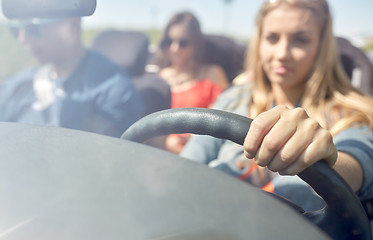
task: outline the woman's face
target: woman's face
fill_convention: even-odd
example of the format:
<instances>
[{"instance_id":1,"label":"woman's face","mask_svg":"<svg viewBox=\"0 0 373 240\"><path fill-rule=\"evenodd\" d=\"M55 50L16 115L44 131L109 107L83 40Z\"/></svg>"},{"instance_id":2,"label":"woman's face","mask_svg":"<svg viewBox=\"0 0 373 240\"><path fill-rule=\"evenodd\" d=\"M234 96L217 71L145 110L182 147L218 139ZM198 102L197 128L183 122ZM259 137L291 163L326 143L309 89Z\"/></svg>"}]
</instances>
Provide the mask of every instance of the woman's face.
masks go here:
<instances>
[{"instance_id":1,"label":"woman's face","mask_svg":"<svg viewBox=\"0 0 373 240\"><path fill-rule=\"evenodd\" d=\"M264 18L262 28L262 33L260 41L260 59L264 70L272 85L278 84L284 89L301 89L304 85L312 67L318 50L320 31L316 21L312 16L310 10L283 4L268 13Z\"/></svg>"},{"instance_id":2,"label":"woman's face","mask_svg":"<svg viewBox=\"0 0 373 240\"><path fill-rule=\"evenodd\" d=\"M167 46L168 44L168 52L170 56L173 65L184 65L188 63L192 58L193 51L192 42L187 31L186 27L180 24L175 24L169 29Z\"/></svg>"}]
</instances>

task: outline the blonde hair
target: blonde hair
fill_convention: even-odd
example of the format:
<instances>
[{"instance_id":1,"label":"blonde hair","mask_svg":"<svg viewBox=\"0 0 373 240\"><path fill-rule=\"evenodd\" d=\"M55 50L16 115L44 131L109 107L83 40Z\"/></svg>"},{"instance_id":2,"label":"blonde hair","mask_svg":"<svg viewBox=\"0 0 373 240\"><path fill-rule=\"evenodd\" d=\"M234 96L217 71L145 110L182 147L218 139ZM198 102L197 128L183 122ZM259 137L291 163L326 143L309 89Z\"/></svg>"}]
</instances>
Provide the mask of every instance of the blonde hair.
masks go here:
<instances>
[{"instance_id":1,"label":"blonde hair","mask_svg":"<svg viewBox=\"0 0 373 240\"><path fill-rule=\"evenodd\" d=\"M262 31L262 24L264 19L268 13L280 5L285 4L302 8L309 10L320 28L320 38L318 52L308 78L301 105L313 119L317 120L322 126L330 130L333 135L355 124L366 124L373 128L373 99L359 90L353 87L343 68L337 51L335 38L332 29L332 20L328 4L325 0L267 0L262 6L256 18L256 30L252 39L246 61L247 71L252 73L254 85L249 116L253 118L272 107L274 100L270 82L265 74L261 64L259 52L260 42Z\"/></svg>"}]
</instances>

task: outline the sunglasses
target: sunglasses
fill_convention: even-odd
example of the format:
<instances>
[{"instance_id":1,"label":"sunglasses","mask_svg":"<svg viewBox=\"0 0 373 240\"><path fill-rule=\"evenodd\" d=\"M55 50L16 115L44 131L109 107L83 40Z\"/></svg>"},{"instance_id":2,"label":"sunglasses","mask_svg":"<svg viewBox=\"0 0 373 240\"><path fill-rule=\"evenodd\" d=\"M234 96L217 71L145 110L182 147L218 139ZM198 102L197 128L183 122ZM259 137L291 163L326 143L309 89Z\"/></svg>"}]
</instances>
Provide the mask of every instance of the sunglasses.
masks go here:
<instances>
[{"instance_id":1,"label":"sunglasses","mask_svg":"<svg viewBox=\"0 0 373 240\"><path fill-rule=\"evenodd\" d=\"M12 35L16 38L18 38L20 31L23 30L28 37L37 38L39 38L43 36L44 29L46 25L63 21L65 19L30 19L32 20L13 21L9 22L8 25L8 29Z\"/></svg>"},{"instance_id":2,"label":"sunglasses","mask_svg":"<svg viewBox=\"0 0 373 240\"><path fill-rule=\"evenodd\" d=\"M165 41L165 45L166 47L170 47L173 43L176 43L179 47L180 48L185 48L189 46L190 45L190 41L186 39L175 39L167 38Z\"/></svg>"}]
</instances>

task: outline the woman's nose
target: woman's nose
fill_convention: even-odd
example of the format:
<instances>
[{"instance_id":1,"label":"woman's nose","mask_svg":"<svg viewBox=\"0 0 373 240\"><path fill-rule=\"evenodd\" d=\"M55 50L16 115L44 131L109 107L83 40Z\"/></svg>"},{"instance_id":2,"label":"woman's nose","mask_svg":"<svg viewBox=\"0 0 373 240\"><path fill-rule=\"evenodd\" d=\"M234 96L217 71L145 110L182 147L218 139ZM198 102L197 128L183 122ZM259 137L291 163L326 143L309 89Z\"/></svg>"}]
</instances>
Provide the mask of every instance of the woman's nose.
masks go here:
<instances>
[{"instance_id":1,"label":"woman's nose","mask_svg":"<svg viewBox=\"0 0 373 240\"><path fill-rule=\"evenodd\" d=\"M174 41L175 42L172 42L170 46L170 50L173 52L178 52L176 51L180 50L180 47L178 42Z\"/></svg>"},{"instance_id":2,"label":"woman's nose","mask_svg":"<svg viewBox=\"0 0 373 240\"><path fill-rule=\"evenodd\" d=\"M290 43L288 39L281 39L278 43L276 47L276 54L275 54L278 59L286 59L290 57L291 47Z\"/></svg>"}]
</instances>

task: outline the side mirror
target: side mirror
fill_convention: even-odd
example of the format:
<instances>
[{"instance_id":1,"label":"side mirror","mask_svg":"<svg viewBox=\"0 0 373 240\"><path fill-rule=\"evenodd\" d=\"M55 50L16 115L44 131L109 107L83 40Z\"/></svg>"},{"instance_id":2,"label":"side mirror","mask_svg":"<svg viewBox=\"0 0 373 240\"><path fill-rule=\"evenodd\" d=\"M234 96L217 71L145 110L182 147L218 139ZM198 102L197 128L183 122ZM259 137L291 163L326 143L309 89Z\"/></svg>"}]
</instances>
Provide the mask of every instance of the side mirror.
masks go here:
<instances>
[{"instance_id":1,"label":"side mirror","mask_svg":"<svg viewBox=\"0 0 373 240\"><path fill-rule=\"evenodd\" d=\"M10 19L17 18L17 19L28 18L61 18L76 17L89 16L93 14L96 8L96 0L33 0L2 0L2 9L5 16Z\"/></svg>"}]
</instances>

